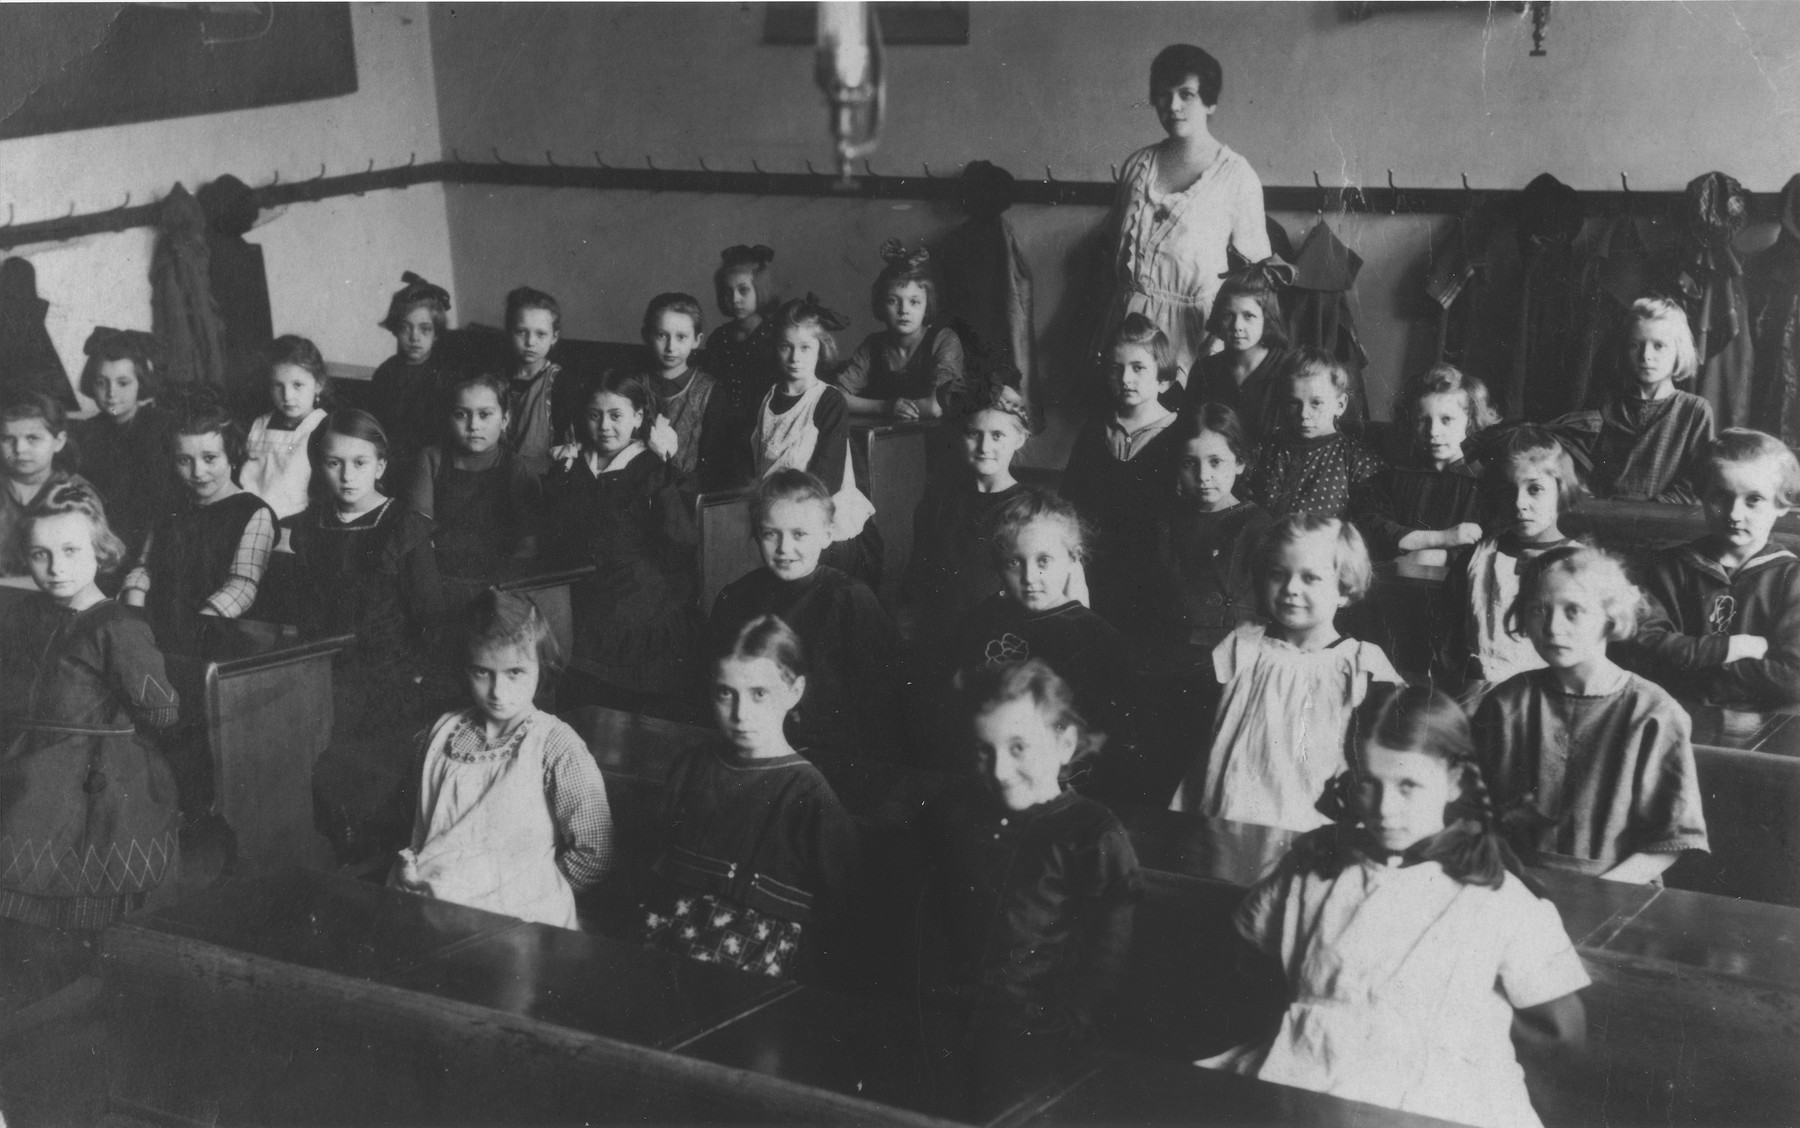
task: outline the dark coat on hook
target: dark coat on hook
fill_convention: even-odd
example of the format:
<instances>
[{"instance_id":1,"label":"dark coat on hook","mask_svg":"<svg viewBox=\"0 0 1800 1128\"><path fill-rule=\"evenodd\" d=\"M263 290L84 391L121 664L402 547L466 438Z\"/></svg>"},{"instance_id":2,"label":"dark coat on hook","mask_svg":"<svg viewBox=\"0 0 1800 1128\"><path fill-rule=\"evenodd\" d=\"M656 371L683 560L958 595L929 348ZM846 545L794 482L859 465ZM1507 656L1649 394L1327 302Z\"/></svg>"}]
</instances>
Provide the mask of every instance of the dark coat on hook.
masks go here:
<instances>
[{"instance_id":1,"label":"dark coat on hook","mask_svg":"<svg viewBox=\"0 0 1800 1128\"><path fill-rule=\"evenodd\" d=\"M227 386L244 395L244 408L266 409L266 395L258 370L263 352L273 340L272 314L262 247L243 238L255 223L259 211L252 190L235 176L226 174L201 187L196 197L207 218L210 287L224 325L224 363Z\"/></svg>"},{"instance_id":2,"label":"dark coat on hook","mask_svg":"<svg viewBox=\"0 0 1800 1128\"><path fill-rule=\"evenodd\" d=\"M1780 229L1775 244L1750 258L1744 268L1755 351L1755 385L1761 396L1757 425L1772 432L1788 445L1800 445L1800 174L1789 180L1781 192Z\"/></svg>"},{"instance_id":3,"label":"dark coat on hook","mask_svg":"<svg viewBox=\"0 0 1800 1128\"><path fill-rule=\"evenodd\" d=\"M22 391L38 392L58 401L69 411L77 410L79 405L64 367L48 335L44 322L50 303L37 295L34 265L27 259L15 257L0 263L0 398Z\"/></svg>"},{"instance_id":4,"label":"dark coat on hook","mask_svg":"<svg viewBox=\"0 0 1800 1128\"><path fill-rule=\"evenodd\" d=\"M1682 209L1684 244L1682 270L1678 280L1689 314L1700 364L1694 391L1711 401L1720 427L1774 427L1753 410L1754 349L1750 324L1749 297L1743 265L1732 242L1747 222L1749 197L1739 182L1722 173L1710 172L1688 183Z\"/></svg>"},{"instance_id":5,"label":"dark coat on hook","mask_svg":"<svg viewBox=\"0 0 1800 1128\"><path fill-rule=\"evenodd\" d=\"M204 384L223 389L225 376L224 325L211 290L205 216L193 196L178 183L161 205L158 238L150 268L154 333L164 346L169 381L176 386Z\"/></svg>"}]
</instances>

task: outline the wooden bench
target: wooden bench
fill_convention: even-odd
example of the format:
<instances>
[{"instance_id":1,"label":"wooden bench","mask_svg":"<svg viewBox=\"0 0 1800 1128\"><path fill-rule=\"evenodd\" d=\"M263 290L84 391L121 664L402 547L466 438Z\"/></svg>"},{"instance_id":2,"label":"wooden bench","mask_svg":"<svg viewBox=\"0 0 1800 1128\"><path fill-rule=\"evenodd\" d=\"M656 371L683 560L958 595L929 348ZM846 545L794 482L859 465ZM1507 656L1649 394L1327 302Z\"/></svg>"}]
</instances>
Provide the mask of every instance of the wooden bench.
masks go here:
<instances>
[{"instance_id":1,"label":"wooden bench","mask_svg":"<svg viewBox=\"0 0 1800 1128\"><path fill-rule=\"evenodd\" d=\"M293 628L253 621L217 620L208 623L199 655L165 655L170 675L183 699L184 718L203 736L213 775L213 813L220 815L235 832L238 872L259 873L295 865L330 864L330 848L314 828L313 767L330 740L333 713L332 656L354 641L350 634L303 640Z\"/></svg>"}]
</instances>

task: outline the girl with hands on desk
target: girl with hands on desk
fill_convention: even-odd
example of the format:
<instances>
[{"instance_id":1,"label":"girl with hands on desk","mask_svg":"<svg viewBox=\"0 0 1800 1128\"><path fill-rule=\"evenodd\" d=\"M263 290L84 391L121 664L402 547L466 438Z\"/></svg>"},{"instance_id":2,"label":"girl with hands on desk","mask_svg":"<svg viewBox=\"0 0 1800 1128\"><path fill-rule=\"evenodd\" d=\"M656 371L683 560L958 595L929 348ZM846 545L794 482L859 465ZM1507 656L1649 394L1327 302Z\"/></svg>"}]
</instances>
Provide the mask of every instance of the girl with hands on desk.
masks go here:
<instances>
[{"instance_id":1,"label":"girl with hands on desk","mask_svg":"<svg viewBox=\"0 0 1800 1128\"><path fill-rule=\"evenodd\" d=\"M1275 872L1252 888L1235 916L1236 929L1255 951L1245 956L1279 976L1290 1000L1274 1039L1197 1063L1271 1081L1473 1126L1536 1128L1539 1124L1513 1044L1558 1051L1582 1043L1586 1016L1577 992L1590 982L1553 905L1538 896L1504 841L1477 767L1468 721L1455 700L1426 686L1374 688L1351 720L1352 769L1333 780L1317 806L1332 822L1300 838Z\"/></svg>"},{"instance_id":2,"label":"girl with hands on desk","mask_svg":"<svg viewBox=\"0 0 1800 1128\"><path fill-rule=\"evenodd\" d=\"M1508 620L1520 624L1547 665L1515 676L1491 690L1476 710L1473 722L1484 771L1512 843L1536 863L1631 883L1653 883L1684 851L1709 849L1687 713L1663 688L1620 667L1608 656L1608 643L1633 636L1644 599L1615 558L1591 545L1575 544L1546 552L1527 565Z\"/></svg>"},{"instance_id":3,"label":"girl with hands on desk","mask_svg":"<svg viewBox=\"0 0 1800 1128\"><path fill-rule=\"evenodd\" d=\"M851 410L889 415L902 420L935 419L945 415L943 399L960 391L964 376L964 349L956 332L938 319L938 290L928 251L922 247L908 252L898 240L889 239L880 247L885 264L872 287L871 313L886 327L865 339L835 379Z\"/></svg>"}]
</instances>

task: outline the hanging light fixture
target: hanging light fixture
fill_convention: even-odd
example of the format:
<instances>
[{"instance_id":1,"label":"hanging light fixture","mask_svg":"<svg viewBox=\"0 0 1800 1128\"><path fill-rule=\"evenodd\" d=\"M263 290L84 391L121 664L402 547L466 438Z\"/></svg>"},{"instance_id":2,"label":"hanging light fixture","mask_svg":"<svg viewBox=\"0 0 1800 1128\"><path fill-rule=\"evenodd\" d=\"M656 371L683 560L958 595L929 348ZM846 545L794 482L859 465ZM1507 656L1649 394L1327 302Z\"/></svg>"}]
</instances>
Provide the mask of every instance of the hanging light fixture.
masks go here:
<instances>
[{"instance_id":1,"label":"hanging light fixture","mask_svg":"<svg viewBox=\"0 0 1800 1128\"><path fill-rule=\"evenodd\" d=\"M840 178L848 184L856 160L873 153L879 142L885 103L883 55L878 24L872 4L861 0L827 0L818 4L817 31L818 42L815 79L827 99Z\"/></svg>"}]
</instances>

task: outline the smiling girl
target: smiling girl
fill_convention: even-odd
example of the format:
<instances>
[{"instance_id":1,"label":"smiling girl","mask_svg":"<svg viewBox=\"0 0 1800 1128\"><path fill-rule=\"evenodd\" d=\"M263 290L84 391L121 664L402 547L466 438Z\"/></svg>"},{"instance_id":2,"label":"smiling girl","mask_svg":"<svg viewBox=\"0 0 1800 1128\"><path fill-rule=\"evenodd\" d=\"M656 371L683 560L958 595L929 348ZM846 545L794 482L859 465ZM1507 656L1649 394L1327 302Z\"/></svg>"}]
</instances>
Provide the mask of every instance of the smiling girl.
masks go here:
<instances>
[{"instance_id":1,"label":"smiling girl","mask_svg":"<svg viewBox=\"0 0 1800 1128\"><path fill-rule=\"evenodd\" d=\"M323 357L309 339L284 335L269 346L267 384L272 410L253 421L246 442L247 454L239 478L243 488L261 497L287 527L308 506L312 471L309 452L312 435L325 419L330 405L329 384Z\"/></svg>"},{"instance_id":2,"label":"smiling girl","mask_svg":"<svg viewBox=\"0 0 1800 1128\"><path fill-rule=\"evenodd\" d=\"M203 617L225 619L245 617L255 603L278 534L274 512L256 495L240 488L232 479L245 454L241 434L222 406L202 403L191 408L173 427L171 458L188 495L185 505L159 522L146 544L139 563L126 577L120 598L128 605L145 607L160 648L187 654L195 653Z\"/></svg>"},{"instance_id":3,"label":"smiling girl","mask_svg":"<svg viewBox=\"0 0 1800 1128\"><path fill-rule=\"evenodd\" d=\"M1340 636L1334 623L1338 611L1367 593L1372 569L1363 540L1353 525L1336 519L1303 514L1282 519L1262 541L1253 567L1259 604L1266 621L1242 625L1214 651L1215 674L1224 688L1209 755L1195 758L1171 808L1290 830L1308 830L1328 822L1313 806L1328 780L1345 768L1343 738L1351 713L1375 682L1402 682L1380 646Z\"/></svg>"},{"instance_id":4,"label":"smiling girl","mask_svg":"<svg viewBox=\"0 0 1800 1128\"><path fill-rule=\"evenodd\" d=\"M699 536L681 491L686 479L646 447L657 400L644 375L615 371L587 394L580 419L580 452L569 464L553 469L545 481L547 554L560 563L594 565L595 573L575 585L572 594L576 638L562 697L564 708L587 703L675 717L695 631L695 548Z\"/></svg>"}]
</instances>

